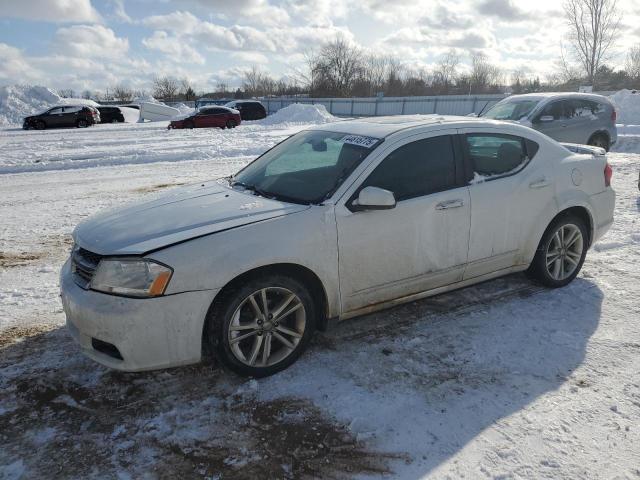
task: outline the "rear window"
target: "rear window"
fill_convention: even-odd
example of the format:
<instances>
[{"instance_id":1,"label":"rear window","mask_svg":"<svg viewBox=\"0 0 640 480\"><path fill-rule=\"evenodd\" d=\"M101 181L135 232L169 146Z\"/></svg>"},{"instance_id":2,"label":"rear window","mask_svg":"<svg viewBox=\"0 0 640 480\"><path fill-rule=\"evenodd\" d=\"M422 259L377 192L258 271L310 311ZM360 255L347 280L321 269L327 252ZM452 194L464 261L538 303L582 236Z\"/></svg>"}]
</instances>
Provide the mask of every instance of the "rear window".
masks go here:
<instances>
[{"instance_id":1,"label":"rear window","mask_svg":"<svg viewBox=\"0 0 640 480\"><path fill-rule=\"evenodd\" d=\"M519 136L500 134L479 133L465 135L467 151L473 167L475 181L483 181L495 177L502 177L516 173L521 170L538 151L537 143Z\"/></svg>"}]
</instances>

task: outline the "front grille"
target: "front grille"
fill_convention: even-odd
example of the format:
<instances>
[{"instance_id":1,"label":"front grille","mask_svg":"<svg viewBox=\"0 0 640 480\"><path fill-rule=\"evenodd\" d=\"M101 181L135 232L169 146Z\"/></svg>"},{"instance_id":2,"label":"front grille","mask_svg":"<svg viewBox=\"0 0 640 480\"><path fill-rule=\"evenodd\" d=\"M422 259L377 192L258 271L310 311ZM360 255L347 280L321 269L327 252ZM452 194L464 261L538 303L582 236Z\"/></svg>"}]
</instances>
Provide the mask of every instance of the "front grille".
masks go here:
<instances>
[{"instance_id":1,"label":"front grille","mask_svg":"<svg viewBox=\"0 0 640 480\"><path fill-rule=\"evenodd\" d=\"M72 257L72 270L75 283L81 287L81 288L88 289L96 269L102 257L102 256L88 251L82 248L75 248Z\"/></svg>"}]
</instances>

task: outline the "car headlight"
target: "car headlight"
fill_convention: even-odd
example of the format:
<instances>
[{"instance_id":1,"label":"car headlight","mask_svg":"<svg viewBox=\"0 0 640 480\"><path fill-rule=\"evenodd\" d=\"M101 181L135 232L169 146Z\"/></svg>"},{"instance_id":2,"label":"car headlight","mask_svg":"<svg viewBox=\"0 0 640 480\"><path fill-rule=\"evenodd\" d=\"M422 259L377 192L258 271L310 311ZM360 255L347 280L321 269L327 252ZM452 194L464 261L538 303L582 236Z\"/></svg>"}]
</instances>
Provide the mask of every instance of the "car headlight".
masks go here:
<instances>
[{"instance_id":1,"label":"car headlight","mask_svg":"<svg viewBox=\"0 0 640 480\"><path fill-rule=\"evenodd\" d=\"M154 297L163 295L165 291L173 272L171 268L146 259L101 259L91 282L91 289L103 292L136 297Z\"/></svg>"}]
</instances>

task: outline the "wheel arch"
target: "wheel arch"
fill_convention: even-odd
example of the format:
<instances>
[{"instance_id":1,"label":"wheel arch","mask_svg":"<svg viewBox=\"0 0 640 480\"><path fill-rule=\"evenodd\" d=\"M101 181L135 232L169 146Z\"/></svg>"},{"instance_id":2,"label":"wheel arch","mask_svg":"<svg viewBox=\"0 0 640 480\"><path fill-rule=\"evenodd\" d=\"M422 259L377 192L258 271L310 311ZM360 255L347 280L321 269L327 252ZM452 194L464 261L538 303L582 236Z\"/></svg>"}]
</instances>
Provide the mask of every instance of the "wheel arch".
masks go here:
<instances>
[{"instance_id":1,"label":"wheel arch","mask_svg":"<svg viewBox=\"0 0 640 480\"><path fill-rule=\"evenodd\" d=\"M574 215L581 219L585 222L589 236L588 240L587 238L588 247L591 247L592 240L594 237L594 223L592 215L588 208L583 206L577 205L575 206L568 207L562 210L554 217L552 219L545 230L546 231L550 225L558 219L565 216Z\"/></svg>"},{"instance_id":2,"label":"wheel arch","mask_svg":"<svg viewBox=\"0 0 640 480\"><path fill-rule=\"evenodd\" d=\"M270 274L279 274L289 276L302 282L309 287L311 295L316 305L317 310L320 314L316 326L321 331L326 330L329 314L329 306L327 293L324 285L316 273L307 267L293 263L277 263L254 268L238 275L221 288L215 296L207 312L206 318L203 326L202 339L202 348L203 356L210 354L209 349L209 343L207 340L211 326L210 321L214 308L220 302L224 300L224 296L237 285L248 281L258 276Z\"/></svg>"}]
</instances>

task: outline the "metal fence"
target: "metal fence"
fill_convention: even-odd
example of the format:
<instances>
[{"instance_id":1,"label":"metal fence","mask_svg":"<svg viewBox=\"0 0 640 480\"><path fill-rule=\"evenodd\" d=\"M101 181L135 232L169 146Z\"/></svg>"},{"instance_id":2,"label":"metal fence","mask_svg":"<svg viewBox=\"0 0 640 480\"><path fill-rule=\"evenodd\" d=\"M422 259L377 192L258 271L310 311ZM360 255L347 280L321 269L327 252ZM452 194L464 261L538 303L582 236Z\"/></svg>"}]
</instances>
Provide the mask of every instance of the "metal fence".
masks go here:
<instances>
[{"instance_id":1,"label":"metal fence","mask_svg":"<svg viewBox=\"0 0 640 480\"><path fill-rule=\"evenodd\" d=\"M293 103L314 104L323 104L332 115L346 117L417 114L466 115L470 113L476 113L487 109L507 96L506 94L492 94L490 95L459 95L408 97L384 97L350 98L260 98L269 115Z\"/></svg>"}]
</instances>

